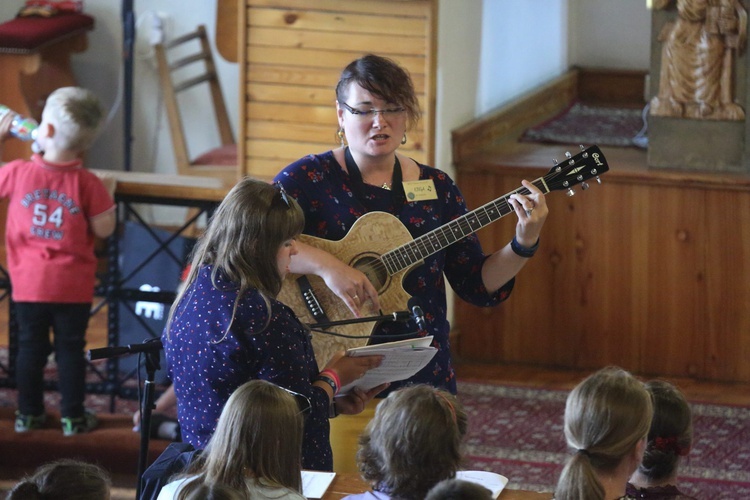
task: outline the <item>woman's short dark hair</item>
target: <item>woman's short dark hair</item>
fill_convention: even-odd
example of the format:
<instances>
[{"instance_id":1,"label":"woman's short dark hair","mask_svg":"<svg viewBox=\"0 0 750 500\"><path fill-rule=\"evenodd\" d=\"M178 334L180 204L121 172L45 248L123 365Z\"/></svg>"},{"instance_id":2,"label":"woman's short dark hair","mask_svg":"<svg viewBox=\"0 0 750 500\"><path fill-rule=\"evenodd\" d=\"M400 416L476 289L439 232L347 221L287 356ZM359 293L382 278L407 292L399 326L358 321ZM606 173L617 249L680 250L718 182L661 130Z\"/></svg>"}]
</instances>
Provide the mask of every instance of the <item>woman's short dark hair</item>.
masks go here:
<instances>
[{"instance_id":1,"label":"woman's short dark hair","mask_svg":"<svg viewBox=\"0 0 750 500\"><path fill-rule=\"evenodd\" d=\"M407 71L400 66L394 61L388 58L372 54L368 54L351 62L342 72L336 88L336 97L339 103L346 102L350 83L355 83L372 94L386 101L404 107L407 113L409 125L414 126L418 122L421 112L413 83Z\"/></svg>"},{"instance_id":2,"label":"woman's short dark hair","mask_svg":"<svg viewBox=\"0 0 750 500\"><path fill-rule=\"evenodd\" d=\"M441 480L453 478L462 461L462 442L467 430L467 416L462 406L454 396L446 391L422 384L411 386L394 391L377 406L375 414L360 437L357 461L362 477L376 489L387 493L393 498L408 500L423 500L430 489Z\"/></svg>"}]
</instances>

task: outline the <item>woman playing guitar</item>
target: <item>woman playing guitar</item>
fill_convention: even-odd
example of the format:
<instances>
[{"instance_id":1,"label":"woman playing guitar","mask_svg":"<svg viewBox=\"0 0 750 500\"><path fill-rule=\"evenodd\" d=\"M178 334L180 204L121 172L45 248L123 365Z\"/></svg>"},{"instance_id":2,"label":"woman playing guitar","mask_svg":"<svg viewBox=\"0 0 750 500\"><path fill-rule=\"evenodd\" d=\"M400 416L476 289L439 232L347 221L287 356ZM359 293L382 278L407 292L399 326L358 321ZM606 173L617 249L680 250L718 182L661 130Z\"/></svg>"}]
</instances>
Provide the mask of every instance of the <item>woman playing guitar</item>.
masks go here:
<instances>
[{"instance_id":1,"label":"woman playing guitar","mask_svg":"<svg viewBox=\"0 0 750 500\"><path fill-rule=\"evenodd\" d=\"M416 162L396 151L407 141L406 131L418 121L420 110L409 74L389 58L367 55L350 63L343 71L335 91L341 148L319 154L306 156L283 169L275 178L300 205L305 213L304 234L327 240L343 240L361 217L374 212L385 212L396 217L415 239L468 213L459 189L445 172ZM445 277L459 297L477 306L494 306L506 299L512 291L515 276L537 249L541 230L548 213L544 195L536 185L523 180L524 191L511 194L507 199L508 210L516 213L518 220L513 241L489 256L484 253L477 238L471 233L428 257L404 276L403 283L372 283L372 277L321 248L300 241L290 272L320 277L356 317L379 313L386 298L383 288L403 288L407 294L419 299L425 317L424 328L418 328L414 321L380 323L375 327L371 343L397 339L410 332L433 336L433 345L440 350L428 365L409 380L391 384L389 391L408 383L426 383L456 393L455 375L451 365L446 298ZM376 245L391 234L390 230L375 231L374 236L361 238L364 247ZM397 309L406 309L405 300Z\"/></svg>"}]
</instances>

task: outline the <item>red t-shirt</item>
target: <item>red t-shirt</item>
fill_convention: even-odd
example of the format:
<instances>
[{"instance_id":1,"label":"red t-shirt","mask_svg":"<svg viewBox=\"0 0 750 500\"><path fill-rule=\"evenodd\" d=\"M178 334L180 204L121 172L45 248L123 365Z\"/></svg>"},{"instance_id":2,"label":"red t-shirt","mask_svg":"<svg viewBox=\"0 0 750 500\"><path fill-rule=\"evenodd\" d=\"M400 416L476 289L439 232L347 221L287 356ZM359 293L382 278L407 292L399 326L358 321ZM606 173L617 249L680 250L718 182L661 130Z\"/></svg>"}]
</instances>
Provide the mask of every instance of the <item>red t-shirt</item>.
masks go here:
<instances>
[{"instance_id":1,"label":"red t-shirt","mask_svg":"<svg viewBox=\"0 0 750 500\"><path fill-rule=\"evenodd\" d=\"M8 268L12 285L12 298L17 302L46 302L83 303L92 302L97 262L94 252L95 237L90 228L90 220L115 209L114 202L99 178L84 168L80 160L58 164L46 162L40 155L33 155L32 160L15 160L0 168L0 197L9 199L5 237Z\"/></svg>"}]
</instances>

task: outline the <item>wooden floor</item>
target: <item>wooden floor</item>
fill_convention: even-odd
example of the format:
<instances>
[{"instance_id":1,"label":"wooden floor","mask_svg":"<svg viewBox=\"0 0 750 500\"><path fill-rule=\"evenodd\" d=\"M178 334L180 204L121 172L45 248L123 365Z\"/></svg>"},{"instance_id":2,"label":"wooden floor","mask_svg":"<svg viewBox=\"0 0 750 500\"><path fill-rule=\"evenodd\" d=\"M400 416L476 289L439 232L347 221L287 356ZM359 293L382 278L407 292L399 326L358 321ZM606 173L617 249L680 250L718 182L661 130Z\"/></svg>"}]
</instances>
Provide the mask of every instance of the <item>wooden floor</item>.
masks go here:
<instances>
[{"instance_id":1,"label":"wooden floor","mask_svg":"<svg viewBox=\"0 0 750 500\"><path fill-rule=\"evenodd\" d=\"M583 378L591 372L554 369L522 365L504 365L468 364L458 362L456 368L459 378L477 380L493 383L504 383L546 388L570 390ZM736 384L708 382L684 378L668 378L668 380L678 386L690 401L721 404L750 406L750 384Z\"/></svg>"}]
</instances>

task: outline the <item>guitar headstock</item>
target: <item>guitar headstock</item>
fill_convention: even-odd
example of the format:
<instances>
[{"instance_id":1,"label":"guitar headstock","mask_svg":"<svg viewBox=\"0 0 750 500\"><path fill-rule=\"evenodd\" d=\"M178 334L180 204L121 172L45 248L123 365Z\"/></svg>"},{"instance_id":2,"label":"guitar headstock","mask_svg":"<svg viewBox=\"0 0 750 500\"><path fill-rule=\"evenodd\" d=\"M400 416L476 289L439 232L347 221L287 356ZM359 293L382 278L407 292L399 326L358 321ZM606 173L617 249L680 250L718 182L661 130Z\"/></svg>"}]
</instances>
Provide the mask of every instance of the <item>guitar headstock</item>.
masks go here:
<instances>
[{"instance_id":1,"label":"guitar headstock","mask_svg":"<svg viewBox=\"0 0 750 500\"><path fill-rule=\"evenodd\" d=\"M566 153L567 157L565 161L555 165L543 179L546 186L549 191L558 190L566 190L570 197L574 194L572 187L581 183L583 189L587 189L588 185L586 181L593 178L600 182L599 176L609 170L609 168L605 158L598 146L591 146L585 149L581 145L582 151L573 157Z\"/></svg>"}]
</instances>

